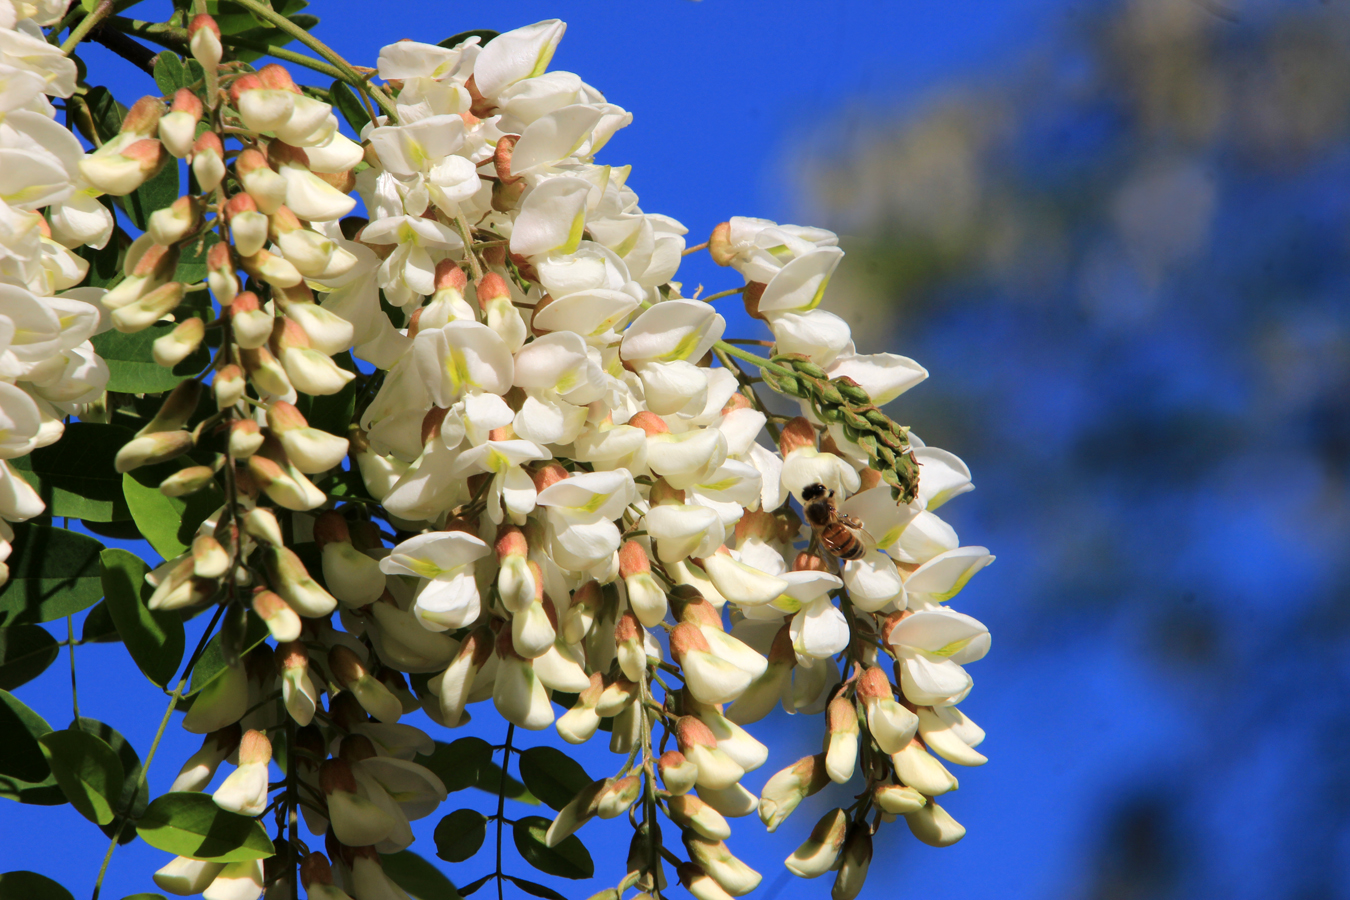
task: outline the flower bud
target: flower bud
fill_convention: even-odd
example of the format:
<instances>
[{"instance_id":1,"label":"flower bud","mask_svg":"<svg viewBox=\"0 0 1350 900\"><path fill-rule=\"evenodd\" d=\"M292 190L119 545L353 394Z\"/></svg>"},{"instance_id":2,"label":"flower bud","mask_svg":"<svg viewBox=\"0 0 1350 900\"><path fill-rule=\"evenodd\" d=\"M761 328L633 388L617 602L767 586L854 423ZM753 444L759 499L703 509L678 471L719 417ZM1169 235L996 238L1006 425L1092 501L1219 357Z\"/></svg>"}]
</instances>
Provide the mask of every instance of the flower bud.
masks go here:
<instances>
[{"instance_id":1,"label":"flower bud","mask_svg":"<svg viewBox=\"0 0 1350 900\"><path fill-rule=\"evenodd\" d=\"M250 257L266 246L269 234L269 220L267 216L258 211L255 201L247 192L233 195L224 205L223 214L229 226L232 243L241 257Z\"/></svg>"},{"instance_id":2,"label":"flower bud","mask_svg":"<svg viewBox=\"0 0 1350 900\"><path fill-rule=\"evenodd\" d=\"M681 753L697 767L696 785L717 789L727 788L738 782L745 775L745 770L718 747L716 739L708 726L693 716L683 716L676 721L675 733Z\"/></svg>"},{"instance_id":3,"label":"flower bud","mask_svg":"<svg viewBox=\"0 0 1350 900\"><path fill-rule=\"evenodd\" d=\"M856 762L860 730L857 715L853 703L843 696L836 696L827 707L826 769L832 781L842 784L848 782L852 777Z\"/></svg>"},{"instance_id":4,"label":"flower bud","mask_svg":"<svg viewBox=\"0 0 1350 900\"><path fill-rule=\"evenodd\" d=\"M954 731L950 723L939 715L931 707L921 707L917 710L919 735L928 749L950 762L960 765L971 766L983 765L987 761L987 757L977 751Z\"/></svg>"},{"instance_id":5,"label":"flower bud","mask_svg":"<svg viewBox=\"0 0 1350 900\"><path fill-rule=\"evenodd\" d=\"M299 638L302 627L301 619L291 607L278 595L271 591L264 590L255 594L252 599L253 612L266 623L272 637L279 642L295 641Z\"/></svg>"},{"instance_id":6,"label":"flower bud","mask_svg":"<svg viewBox=\"0 0 1350 900\"><path fill-rule=\"evenodd\" d=\"M730 836L731 830L727 820L715 809L695 795L684 793L670 797L667 802L671 819L682 828L692 830L702 838L713 841L722 841Z\"/></svg>"},{"instance_id":7,"label":"flower bud","mask_svg":"<svg viewBox=\"0 0 1350 900\"><path fill-rule=\"evenodd\" d=\"M578 699L567 713L557 719L556 728L560 736L570 744L583 744L594 735L600 723L600 716L595 710L604 688L603 677L597 671L589 676L590 685L578 694Z\"/></svg>"},{"instance_id":8,"label":"flower bud","mask_svg":"<svg viewBox=\"0 0 1350 900\"><path fill-rule=\"evenodd\" d=\"M261 858L228 863L202 894L203 900L247 900L258 897L263 890L264 874L264 866Z\"/></svg>"},{"instance_id":9,"label":"flower bud","mask_svg":"<svg viewBox=\"0 0 1350 900\"><path fill-rule=\"evenodd\" d=\"M296 407L282 401L276 401L267 410L267 422L272 434L278 438L287 456L298 470L306 474L324 472L338 465L347 454L348 441L310 426Z\"/></svg>"},{"instance_id":10,"label":"flower bud","mask_svg":"<svg viewBox=\"0 0 1350 900\"><path fill-rule=\"evenodd\" d=\"M251 379L260 392L275 396L284 396L289 394L293 389L284 369L281 364L265 346L254 349L243 349L240 353L240 360Z\"/></svg>"},{"instance_id":11,"label":"flower bud","mask_svg":"<svg viewBox=\"0 0 1350 900\"><path fill-rule=\"evenodd\" d=\"M136 437L120 448L115 457L115 469L120 473L128 472L145 465L151 465L176 458L191 450L193 446L192 434L185 431L168 431Z\"/></svg>"},{"instance_id":12,"label":"flower bud","mask_svg":"<svg viewBox=\"0 0 1350 900\"><path fill-rule=\"evenodd\" d=\"M712 841L685 831L683 840L691 860L701 868L731 896L742 896L751 892L759 885L762 876L732 854L722 840Z\"/></svg>"},{"instance_id":13,"label":"flower bud","mask_svg":"<svg viewBox=\"0 0 1350 900\"><path fill-rule=\"evenodd\" d=\"M639 542L630 540L621 547L619 553L620 576L624 579L630 607L644 627L654 627L665 618L668 607L666 595L651 574L650 563L644 548Z\"/></svg>"},{"instance_id":14,"label":"flower bud","mask_svg":"<svg viewBox=\"0 0 1350 900\"><path fill-rule=\"evenodd\" d=\"M832 900L853 900L860 892L865 882L873 851L870 829L864 824L854 824L846 838L842 849L840 869L832 889Z\"/></svg>"},{"instance_id":15,"label":"flower bud","mask_svg":"<svg viewBox=\"0 0 1350 900\"><path fill-rule=\"evenodd\" d=\"M221 43L221 33L218 25L210 15L203 13L195 16L190 23L188 29L190 51L194 59L208 72L213 72L219 64L223 55L223 47Z\"/></svg>"},{"instance_id":16,"label":"flower bud","mask_svg":"<svg viewBox=\"0 0 1350 900\"><path fill-rule=\"evenodd\" d=\"M892 754L892 761L900 781L927 796L932 797L957 789L958 781L939 761L929 754L921 741L915 739L899 751Z\"/></svg>"},{"instance_id":17,"label":"flower bud","mask_svg":"<svg viewBox=\"0 0 1350 900\"><path fill-rule=\"evenodd\" d=\"M275 545L268 548L265 554L265 562L272 581L281 597L301 616L315 618L328 616L336 606L336 600L311 578L300 558L285 546Z\"/></svg>"},{"instance_id":18,"label":"flower bud","mask_svg":"<svg viewBox=\"0 0 1350 900\"><path fill-rule=\"evenodd\" d=\"M122 333L134 333L144 330L175 309L181 302L184 296L184 285L179 282L171 282L161 286L139 298L134 302L113 310L111 320L115 328Z\"/></svg>"},{"instance_id":19,"label":"flower bud","mask_svg":"<svg viewBox=\"0 0 1350 900\"><path fill-rule=\"evenodd\" d=\"M531 730L540 730L555 721L547 691L535 672L531 660L521 657L514 648L511 631L505 629L497 636L496 651L499 661L496 677L493 684L492 697L495 707L502 716L517 726Z\"/></svg>"},{"instance_id":20,"label":"flower bud","mask_svg":"<svg viewBox=\"0 0 1350 900\"><path fill-rule=\"evenodd\" d=\"M314 303L308 287L302 284L293 288L274 292L274 298L282 304L288 318L292 319L305 333L313 349L328 355L338 354L352 346L354 335L354 327L349 321Z\"/></svg>"},{"instance_id":21,"label":"flower bud","mask_svg":"<svg viewBox=\"0 0 1350 900\"><path fill-rule=\"evenodd\" d=\"M356 780L348 763L340 759L327 759L320 765L319 778L320 787L326 798L331 826L334 834L341 843L350 847L364 847L378 843L390 835L398 824L392 815L371 801L359 795Z\"/></svg>"},{"instance_id":22,"label":"flower bud","mask_svg":"<svg viewBox=\"0 0 1350 900\"><path fill-rule=\"evenodd\" d=\"M292 719L301 727L309 725L318 707L318 695L308 670L308 656L302 643L296 641L277 645L274 655L277 672L282 678L283 703Z\"/></svg>"},{"instance_id":23,"label":"flower bud","mask_svg":"<svg viewBox=\"0 0 1350 900\"><path fill-rule=\"evenodd\" d=\"M834 867L847 835L849 823L847 813L842 809L837 808L825 814L814 826L809 838L798 847L785 861L786 868L794 874L804 878L816 878Z\"/></svg>"},{"instance_id":24,"label":"flower bud","mask_svg":"<svg viewBox=\"0 0 1350 900\"><path fill-rule=\"evenodd\" d=\"M178 497L193 494L200 490L213 481L214 477L214 470L209 466L189 466L164 479L159 486L160 492L169 497Z\"/></svg>"},{"instance_id":25,"label":"flower bud","mask_svg":"<svg viewBox=\"0 0 1350 900\"><path fill-rule=\"evenodd\" d=\"M602 780L594 782L582 790L557 813L545 835L546 846L553 847L560 843L597 814L598 805L602 792L606 789L608 782Z\"/></svg>"},{"instance_id":26,"label":"flower bud","mask_svg":"<svg viewBox=\"0 0 1350 900\"><path fill-rule=\"evenodd\" d=\"M946 847L958 842L966 834L966 829L952 818L948 813L933 800L929 799L924 807L905 815L905 819L913 835L923 843L936 847Z\"/></svg>"},{"instance_id":27,"label":"flower bud","mask_svg":"<svg viewBox=\"0 0 1350 900\"><path fill-rule=\"evenodd\" d=\"M242 349L255 349L263 346L271 336L275 320L273 314L262 309L258 297L249 291L237 294L230 306L230 313L233 336Z\"/></svg>"},{"instance_id":28,"label":"flower bud","mask_svg":"<svg viewBox=\"0 0 1350 900\"><path fill-rule=\"evenodd\" d=\"M875 799L877 806L887 813L893 815L904 815L916 811L926 803L927 799L912 787L895 784L885 784L877 787L874 792Z\"/></svg>"},{"instance_id":29,"label":"flower bud","mask_svg":"<svg viewBox=\"0 0 1350 900\"><path fill-rule=\"evenodd\" d=\"M734 258L735 253L732 247L730 236L730 222L722 222L713 228L708 244L708 250L710 255L719 266L729 266Z\"/></svg>"},{"instance_id":30,"label":"flower bud","mask_svg":"<svg viewBox=\"0 0 1350 900\"><path fill-rule=\"evenodd\" d=\"M207 889L216 878L224 869L226 864L178 856L154 873L152 879L158 887L172 894L181 895L191 895L200 893Z\"/></svg>"},{"instance_id":31,"label":"flower bud","mask_svg":"<svg viewBox=\"0 0 1350 900\"><path fill-rule=\"evenodd\" d=\"M464 714L464 709L473 693L474 683L479 673L488 662L493 650L494 639L489 629L483 627L470 632L461 644L454 659L442 674L432 677L428 687L437 695L441 717L444 725L451 728L458 726Z\"/></svg>"},{"instance_id":32,"label":"flower bud","mask_svg":"<svg viewBox=\"0 0 1350 900\"><path fill-rule=\"evenodd\" d=\"M238 748L241 734L238 725L231 725L219 731L208 734L203 740L202 747L184 763L169 790L173 792L188 791L201 791L208 785L220 763Z\"/></svg>"},{"instance_id":33,"label":"flower bud","mask_svg":"<svg viewBox=\"0 0 1350 900\"><path fill-rule=\"evenodd\" d=\"M246 513L244 517L244 526L247 534L257 539L276 546L282 546L284 542L279 524L271 510L264 508L254 508Z\"/></svg>"},{"instance_id":34,"label":"flower bud","mask_svg":"<svg viewBox=\"0 0 1350 900\"><path fill-rule=\"evenodd\" d=\"M213 801L222 809L243 815L254 816L261 814L267 805L268 765L271 759L271 744L262 732L251 730L243 735L239 747L239 765L213 794Z\"/></svg>"},{"instance_id":35,"label":"flower bud","mask_svg":"<svg viewBox=\"0 0 1350 900\"><path fill-rule=\"evenodd\" d=\"M123 196L132 192L157 173L171 157L158 139L148 138L118 147L118 142L110 142L98 150L83 157L78 166L80 172L94 189L116 196Z\"/></svg>"},{"instance_id":36,"label":"flower bud","mask_svg":"<svg viewBox=\"0 0 1350 900\"><path fill-rule=\"evenodd\" d=\"M250 148L241 152L235 161L235 170L242 186L255 202L259 210L265 215L271 215L286 201L287 183L283 177L271 169L262 153L255 149ZM235 82L236 86L252 77L247 75ZM279 94L290 97L283 92L266 92L270 94Z\"/></svg>"},{"instance_id":37,"label":"flower bud","mask_svg":"<svg viewBox=\"0 0 1350 900\"><path fill-rule=\"evenodd\" d=\"M251 419L238 419L231 422L228 443L229 455L236 460L243 460L252 457L261 447L265 439L260 427L256 421Z\"/></svg>"},{"instance_id":38,"label":"flower bud","mask_svg":"<svg viewBox=\"0 0 1350 900\"><path fill-rule=\"evenodd\" d=\"M186 88L179 88L175 94L170 112L161 117L158 122L158 135L167 150L176 158L185 158L191 149L194 139L196 126L201 117L203 110L201 102L192 91Z\"/></svg>"},{"instance_id":39,"label":"flower bud","mask_svg":"<svg viewBox=\"0 0 1350 900\"><path fill-rule=\"evenodd\" d=\"M707 639L697 627L681 622L671 631L669 639L672 658L683 668L687 687L692 695L701 702L712 704L725 703L736 699L749 685L753 678L751 674L713 653Z\"/></svg>"},{"instance_id":40,"label":"flower bud","mask_svg":"<svg viewBox=\"0 0 1350 900\"><path fill-rule=\"evenodd\" d=\"M762 719L776 706L790 685L791 673L797 662L789 624L784 624L776 634L770 649L765 670L741 695L726 713L728 720L740 725L747 725Z\"/></svg>"},{"instance_id":41,"label":"flower bud","mask_svg":"<svg viewBox=\"0 0 1350 900\"><path fill-rule=\"evenodd\" d=\"M242 370L238 365L231 363L218 370L212 384L218 409L224 410L238 403L244 395L246 390L246 381Z\"/></svg>"},{"instance_id":42,"label":"flower bud","mask_svg":"<svg viewBox=\"0 0 1350 900\"><path fill-rule=\"evenodd\" d=\"M691 862L680 864L677 868L677 874L680 882L691 895L697 900L730 900L731 895L703 870L697 865Z\"/></svg>"},{"instance_id":43,"label":"flower bud","mask_svg":"<svg viewBox=\"0 0 1350 900\"><path fill-rule=\"evenodd\" d=\"M290 464L279 444L274 438L265 438L259 451L248 458L248 472L258 486L277 504L293 511L306 511L322 505L326 500L326 495Z\"/></svg>"},{"instance_id":44,"label":"flower bud","mask_svg":"<svg viewBox=\"0 0 1350 900\"><path fill-rule=\"evenodd\" d=\"M149 218L146 231L157 244L168 246L182 241L200 222L200 214L191 196L181 196L169 206L155 211Z\"/></svg>"},{"instance_id":45,"label":"flower bud","mask_svg":"<svg viewBox=\"0 0 1350 900\"><path fill-rule=\"evenodd\" d=\"M607 780L603 789L596 801L596 810L599 817L605 819L614 818L625 812L636 801L641 791L641 780L637 774L631 774L623 778Z\"/></svg>"},{"instance_id":46,"label":"flower bud","mask_svg":"<svg viewBox=\"0 0 1350 900\"><path fill-rule=\"evenodd\" d=\"M239 291L239 283L236 274L230 246L223 241L211 246L207 253L207 284L215 298L223 307L233 302Z\"/></svg>"},{"instance_id":47,"label":"flower bud","mask_svg":"<svg viewBox=\"0 0 1350 900\"><path fill-rule=\"evenodd\" d=\"M160 366L171 368L184 360L199 347L205 335L205 326L201 319L195 316L182 321L168 334L156 339L152 345L152 356Z\"/></svg>"},{"instance_id":48,"label":"flower bud","mask_svg":"<svg viewBox=\"0 0 1350 900\"><path fill-rule=\"evenodd\" d=\"M337 645L329 651L328 660L329 668L340 687L350 691L364 709L380 722L388 724L396 722L403 712L401 701L380 681L372 676L355 652L343 645Z\"/></svg>"},{"instance_id":49,"label":"flower bud","mask_svg":"<svg viewBox=\"0 0 1350 900\"><path fill-rule=\"evenodd\" d=\"M564 616L563 629L564 640L571 644L580 643L589 634L603 602L603 595L599 583L591 579L580 586L573 594L570 606Z\"/></svg>"},{"instance_id":50,"label":"flower bud","mask_svg":"<svg viewBox=\"0 0 1350 900\"><path fill-rule=\"evenodd\" d=\"M189 156L193 172L199 186L204 193L210 193L219 187L226 173L223 145L218 135L209 131L203 133L193 142Z\"/></svg>"},{"instance_id":51,"label":"flower bud","mask_svg":"<svg viewBox=\"0 0 1350 900\"><path fill-rule=\"evenodd\" d=\"M298 217L307 221L331 221L339 219L351 212L355 205L357 198L351 197L310 171L308 158L302 149L275 140L269 146L269 160L287 186L284 203L291 208Z\"/></svg>"},{"instance_id":52,"label":"flower bud","mask_svg":"<svg viewBox=\"0 0 1350 900\"><path fill-rule=\"evenodd\" d=\"M542 573L536 572L536 582L539 599L534 601L522 611L512 617L510 631L513 649L524 658L534 660L543 656L551 650L556 639L556 628L549 612L552 607L551 601L546 605L543 601L547 599L543 594ZM537 564L532 562L529 564L537 569Z\"/></svg>"},{"instance_id":53,"label":"flower bud","mask_svg":"<svg viewBox=\"0 0 1350 900\"><path fill-rule=\"evenodd\" d=\"M194 538L191 548L194 576L208 579L221 577L229 570L230 556L215 537L207 534L201 534Z\"/></svg>"},{"instance_id":54,"label":"flower bud","mask_svg":"<svg viewBox=\"0 0 1350 900\"><path fill-rule=\"evenodd\" d=\"M300 326L290 319L283 319L284 324L276 343L279 358L289 379L297 390L316 396L338 393L356 374L342 369L328 356L311 348L308 337Z\"/></svg>"},{"instance_id":55,"label":"flower bud","mask_svg":"<svg viewBox=\"0 0 1350 900\"><path fill-rule=\"evenodd\" d=\"M869 730L883 752L890 754L898 753L912 741L918 726L918 716L898 703L893 696L892 686L885 673L881 668L874 666L864 670L858 682L857 693L866 711Z\"/></svg>"},{"instance_id":56,"label":"flower bud","mask_svg":"<svg viewBox=\"0 0 1350 900\"><path fill-rule=\"evenodd\" d=\"M771 777L762 790L758 808L760 817L769 832L773 832L791 814L804 798L815 793L830 782L825 763L825 753L805 757Z\"/></svg>"},{"instance_id":57,"label":"flower bud","mask_svg":"<svg viewBox=\"0 0 1350 900\"><path fill-rule=\"evenodd\" d=\"M620 668L626 678L635 682L641 681L646 673L647 658L644 646L644 631L631 611L625 611L620 617L615 629L616 652Z\"/></svg>"},{"instance_id":58,"label":"flower bud","mask_svg":"<svg viewBox=\"0 0 1350 900\"><path fill-rule=\"evenodd\" d=\"M685 794L693 788L697 780L698 767L677 750L669 750L660 756L657 763L665 789L675 795Z\"/></svg>"},{"instance_id":59,"label":"flower bud","mask_svg":"<svg viewBox=\"0 0 1350 900\"><path fill-rule=\"evenodd\" d=\"M257 74L246 74L236 79L230 86L230 97L247 129L258 133L273 132L288 121L293 113L295 94L288 90L269 88Z\"/></svg>"}]
</instances>

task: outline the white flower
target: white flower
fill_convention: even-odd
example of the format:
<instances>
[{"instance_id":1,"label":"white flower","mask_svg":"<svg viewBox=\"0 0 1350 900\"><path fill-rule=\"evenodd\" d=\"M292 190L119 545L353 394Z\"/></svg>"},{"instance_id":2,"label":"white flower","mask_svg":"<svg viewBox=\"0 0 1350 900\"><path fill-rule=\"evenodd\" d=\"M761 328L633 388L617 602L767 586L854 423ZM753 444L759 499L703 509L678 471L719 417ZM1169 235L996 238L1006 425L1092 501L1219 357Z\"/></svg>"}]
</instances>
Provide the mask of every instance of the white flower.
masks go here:
<instances>
[{"instance_id":1,"label":"white flower","mask_svg":"<svg viewBox=\"0 0 1350 900\"><path fill-rule=\"evenodd\" d=\"M974 683L961 665L982 659L990 647L990 636L986 627L972 617L944 608L914 612L896 624L888 637L900 666L902 692L911 703L927 706L951 706L964 698Z\"/></svg>"},{"instance_id":2,"label":"white flower","mask_svg":"<svg viewBox=\"0 0 1350 900\"><path fill-rule=\"evenodd\" d=\"M473 570L474 561L488 554L490 549L480 539L462 532L435 532L416 536L397 545L379 565L385 574L410 575L426 580L418 589L414 605L414 612L425 627L436 632L461 627L474 621L479 616L480 600Z\"/></svg>"}]
</instances>

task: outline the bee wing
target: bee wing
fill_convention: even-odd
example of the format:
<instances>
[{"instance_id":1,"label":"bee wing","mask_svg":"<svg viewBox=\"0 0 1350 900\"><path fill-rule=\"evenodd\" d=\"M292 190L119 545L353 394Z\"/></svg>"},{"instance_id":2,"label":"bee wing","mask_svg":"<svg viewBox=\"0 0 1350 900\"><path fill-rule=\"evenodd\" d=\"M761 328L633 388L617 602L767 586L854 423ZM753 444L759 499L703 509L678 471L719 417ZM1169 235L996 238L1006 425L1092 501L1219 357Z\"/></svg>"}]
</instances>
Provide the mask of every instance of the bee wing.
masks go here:
<instances>
[{"instance_id":1,"label":"bee wing","mask_svg":"<svg viewBox=\"0 0 1350 900\"><path fill-rule=\"evenodd\" d=\"M839 513L836 518L840 523L855 531L863 539L869 549L873 549L877 548L877 543L875 539L867 530L859 519L850 515Z\"/></svg>"}]
</instances>

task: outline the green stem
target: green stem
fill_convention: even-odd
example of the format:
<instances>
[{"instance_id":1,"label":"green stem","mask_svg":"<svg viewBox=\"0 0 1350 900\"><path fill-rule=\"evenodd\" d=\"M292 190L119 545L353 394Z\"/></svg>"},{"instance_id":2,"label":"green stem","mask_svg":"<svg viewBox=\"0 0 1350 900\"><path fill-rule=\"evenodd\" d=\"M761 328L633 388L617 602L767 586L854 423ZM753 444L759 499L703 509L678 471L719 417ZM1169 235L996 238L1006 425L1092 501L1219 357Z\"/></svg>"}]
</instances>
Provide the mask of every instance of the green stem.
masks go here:
<instances>
[{"instance_id":1,"label":"green stem","mask_svg":"<svg viewBox=\"0 0 1350 900\"><path fill-rule=\"evenodd\" d=\"M503 747L504 752L501 769L501 776L499 781L498 802L496 817L496 869L495 873L498 891L498 900L503 900L504 894L502 863L504 808L508 764L511 751L515 724L510 722Z\"/></svg>"},{"instance_id":2,"label":"green stem","mask_svg":"<svg viewBox=\"0 0 1350 900\"><path fill-rule=\"evenodd\" d=\"M94 887L91 900L98 900L102 883L119 840L138 797L142 785L147 783L149 769L172 714L187 684L192 672L226 608L221 604L208 625L194 650L165 711L141 769L141 777L135 786L130 800L121 816L104 857Z\"/></svg>"},{"instance_id":3,"label":"green stem","mask_svg":"<svg viewBox=\"0 0 1350 900\"><path fill-rule=\"evenodd\" d=\"M750 381L739 366L730 359L731 355L743 358L762 366L766 365L773 366L770 362L744 351L725 341L718 341L713 348L713 352L725 368L731 371L754 404L766 417L765 426L775 444L779 443L780 431L770 418L769 410Z\"/></svg>"},{"instance_id":4,"label":"green stem","mask_svg":"<svg viewBox=\"0 0 1350 900\"><path fill-rule=\"evenodd\" d=\"M102 0L90 15L86 16L71 32L60 48L62 54L68 56L89 33L96 26L105 18L112 14L114 6L111 0Z\"/></svg>"},{"instance_id":5,"label":"green stem","mask_svg":"<svg viewBox=\"0 0 1350 900\"><path fill-rule=\"evenodd\" d=\"M163 23L156 23L113 16L109 23L125 33L136 36L164 47L185 54L191 53L187 30ZM300 65L335 79L346 81L347 75L334 66L293 51L261 42L229 36L222 36L222 44L227 47L262 53L284 61Z\"/></svg>"},{"instance_id":6,"label":"green stem","mask_svg":"<svg viewBox=\"0 0 1350 900\"><path fill-rule=\"evenodd\" d=\"M78 731L80 727L80 715L76 679L75 640L73 630L73 615L67 615L68 633L68 643L70 659L72 702L75 727Z\"/></svg>"},{"instance_id":7,"label":"green stem","mask_svg":"<svg viewBox=\"0 0 1350 900\"><path fill-rule=\"evenodd\" d=\"M393 119L396 115L396 110L391 99L380 89L372 85L343 58L321 41L283 15L255 0L234 0L237 4L247 9L258 17L268 21L317 53L342 73L342 79L364 91Z\"/></svg>"},{"instance_id":8,"label":"green stem","mask_svg":"<svg viewBox=\"0 0 1350 900\"><path fill-rule=\"evenodd\" d=\"M706 297L702 297L694 298L705 302L709 302L745 292L745 286L740 287L727 290L710 295Z\"/></svg>"},{"instance_id":9,"label":"green stem","mask_svg":"<svg viewBox=\"0 0 1350 900\"><path fill-rule=\"evenodd\" d=\"M767 369L785 377L797 374L793 370L776 364L770 360L753 354L725 341L718 341L713 347L725 353L751 363L762 369Z\"/></svg>"}]
</instances>

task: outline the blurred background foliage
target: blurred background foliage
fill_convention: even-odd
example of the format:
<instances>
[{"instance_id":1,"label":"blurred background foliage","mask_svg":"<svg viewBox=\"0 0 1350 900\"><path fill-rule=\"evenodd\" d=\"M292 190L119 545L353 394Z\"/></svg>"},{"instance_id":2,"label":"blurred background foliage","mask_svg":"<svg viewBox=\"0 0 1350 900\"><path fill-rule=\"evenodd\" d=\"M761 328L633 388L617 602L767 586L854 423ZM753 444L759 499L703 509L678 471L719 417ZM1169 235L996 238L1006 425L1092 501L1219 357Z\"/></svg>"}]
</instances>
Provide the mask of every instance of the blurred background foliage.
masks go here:
<instances>
[{"instance_id":1,"label":"blurred background foliage","mask_svg":"<svg viewBox=\"0 0 1350 900\"><path fill-rule=\"evenodd\" d=\"M972 467L979 490L948 508L963 539L989 545L1001 560L955 604L990 624L996 643L967 707L991 730L991 766L962 780L1003 794L1011 763L1028 795L1002 798L1016 822L970 822L972 828L1031 829L1019 843L1066 855L1066 871L1009 862L1030 876L1013 894L1102 898L1347 896L1350 886L1350 775L1344 747L1350 732L1347 475L1350 458L1350 228L1350 16L1345 3L1128 2L1073 7L1056 38L1012 63L935 89L894 119L877 115L874 105L842 103L836 126L804 138L788 164L802 203L795 218L839 230L848 256L831 285L831 307L851 322L861 353L897 348L927 365L934 377L894 405L927 441L957 451ZM971 795L956 813L991 818Z\"/></svg>"}]
</instances>

